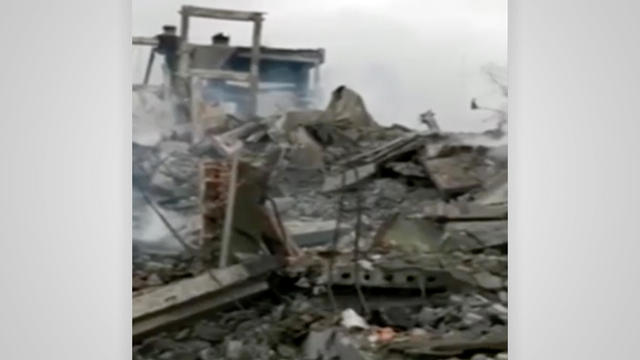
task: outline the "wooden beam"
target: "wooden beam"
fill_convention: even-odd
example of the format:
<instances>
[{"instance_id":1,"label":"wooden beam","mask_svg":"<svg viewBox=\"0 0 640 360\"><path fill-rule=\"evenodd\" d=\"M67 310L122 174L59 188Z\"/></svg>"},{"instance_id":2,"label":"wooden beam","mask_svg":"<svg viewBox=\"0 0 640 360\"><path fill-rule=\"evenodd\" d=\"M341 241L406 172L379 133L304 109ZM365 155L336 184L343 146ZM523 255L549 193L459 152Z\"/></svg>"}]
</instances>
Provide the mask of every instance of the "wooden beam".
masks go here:
<instances>
[{"instance_id":1,"label":"wooden beam","mask_svg":"<svg viewBox=\"0 0 640 360\"><path fill-rule=\"evenodd\" d=\"M263 13L259 12L251 12L220 9L216 9L192 6L183 6L181 12L182 16L199 17L239 21L261 21Z\"/></svg>"}]
</instances>

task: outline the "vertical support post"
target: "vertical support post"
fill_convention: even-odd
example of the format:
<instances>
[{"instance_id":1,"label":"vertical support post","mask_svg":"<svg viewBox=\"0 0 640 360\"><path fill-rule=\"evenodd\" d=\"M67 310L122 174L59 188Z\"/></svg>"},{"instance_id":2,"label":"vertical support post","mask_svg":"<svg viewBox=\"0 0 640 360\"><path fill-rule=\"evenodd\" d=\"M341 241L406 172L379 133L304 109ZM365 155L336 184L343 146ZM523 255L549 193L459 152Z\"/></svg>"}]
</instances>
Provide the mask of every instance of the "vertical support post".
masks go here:
<instances>
[{"instance_id":1,"label":"vertical support post","mask_svg":"<svg viewBox=\"0 0 640 360\"><path fill-rule=\"evenodd\" d=\"M320 90L320 73L319 69L321 63L317 62L314 64L313 71L313 81L312 86L313 88L311 92L312 92L313 98L312 98L314 105L320 104L322 102Z\"/></svg>"},{"instance_id":2,"label":"vertical support post","mask_svg":"<svg viewBox=\"0 0 640 360\"><path fill-rule=\"evenodd\" d=\"M239 151L237 148L231 155L232 164L229 185L224 224L222 236L222 240L219 263L219 268L224 268L228 266L229 246L232 228L234 213L237 183L237 177L239 157Z\"/></svg>"},{"instance_id":3,"label":"vertical support post","mask_svg":"<svg viewBox=\"0 0 640 360\"><path fill-rule=\"evenodd\" d=\"M313 70L313 88L314 92L319 90L318 89L320 80L320 76L319 67L320 65L317 61L314 65Z\"/></svg>"},{"instance_id":4,"label":"vertical support post","mask_svg":"<svg viewBox=\"0 0 640 360\"><path fill-rule=\"evenodd\" d=\"M189 64L188 52L189 50L188 42L189 24L189 17L187 13L183 9L181 13L181 18L180 39L178 59L178 75L181 77L186 77L188 72Z\"/></svg>"},{"instance_id":5,"label":"vertical support post","mask_svg":"<svg viewBox=\"0 0 640 360\"><path fill-rule=\"evenodd\" d=\"M181 13L181 21L180 38L182 43L187 43L188 38L189 26L189 18L188 14L184 11L184 7Z\"/></svg>"},{"instance_id":6,"label":"vertical support post","mask_svg":"<svg viewBox=\"0 0 640 360\"><path fill-rule=\"evenodd\" d=\"M259 74L260 48L260 44L262 21L262 16L259 15L253 19L254 24L253 28L252 45L250 71L251 76L250 87L249 115L254 116L257 114L258 102Z\"/></svg>"},{"instance_id":7,"label":"vertical support post","mask_svg":"<svg viewBox=\"0 0 640 360\"><path fill-rule=\"evenodd\" d=\"M148 63L145 72L145 76L143 82L144 85L148 85L149 80L152 66L154 61L155 52L153 48L151 48Z\"/></svg>"},{"instance_id":8,"label":"vertical support post","mask_svg":"<svg viewBox=\"0 0 640 360\"><path fill-rule=\"evenodd\" d=\"M191 123L194 129L198 129L200 124L197 118L198 114L198 95L199 93L197 84L198 78L196 77L189 77L190 93L190 113ZM199 134L193 134L197 136Z\"/></svg>"}]
</instances>

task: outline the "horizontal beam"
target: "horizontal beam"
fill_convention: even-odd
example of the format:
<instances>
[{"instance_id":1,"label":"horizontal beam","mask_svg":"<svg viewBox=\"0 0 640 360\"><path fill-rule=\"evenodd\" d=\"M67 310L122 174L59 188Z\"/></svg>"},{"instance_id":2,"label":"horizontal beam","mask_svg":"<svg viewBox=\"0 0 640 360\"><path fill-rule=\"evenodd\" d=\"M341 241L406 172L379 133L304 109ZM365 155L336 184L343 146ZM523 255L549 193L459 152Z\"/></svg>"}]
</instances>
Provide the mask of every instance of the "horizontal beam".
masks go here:
<instances>
[{"instance_id":1,"label":"horizontal beam","mask_svg":"<svg viewBox=\"0 0 640 360\"><path fill-rule=\"evenodd\" d=\"M321 63L321 60L315 57L309 57L298 55L281 55L269 54L261 53L260 60L288 61L295 62L300 62L307 63L315 65ZM245 53L241 52L237 54L238 57L247 58L251 57L250 51Z\"/></svg>"},{"instance_id":2,"label":"horizontal beam","mask_svg":"<svg viewBox=\"0 0 640 360\"><path fill-rule=\"evenodd\" d=\"M193 6L183 6L180 14L192 17L199 17L239 21L262 21L262 12L250 12L230 10L205 8Z\"/></svg>"},{"instance_id":3,"label":"horizontal beam","mask_svg":"<svg viewBox=\"0 0 640 360\"><path fill-rule=\"evenodd\" d=\"M267 289L267 285L260 279L271 271L275 269L280 265L273 256L262 256L246 264L238 264L222 269L212 269L196 277L182 280L160 287L151 290L133 297L132 317L134 338L158 331L187 320L218 307Z\"/></svg>"},{"instance_id":4,"label":"horizontal beam","mask_svg":"<svg viewBox=\"0 0 640 360\"><path fill-rule=\"evenodd\" d=\"M226 291L222 291L214 297L199 299L188 305L171 308L155 316L142 319L137 321L134 319L132 327L132 334L134 341L161 330L165 329L169 326L205 313L213 309L241 300L250 296L268 290L268 284L263 281L249 281Z\"/></svg>"},{"instance_id":5,"label":"horizontal beam","mask_svg":"<svg viewBox=\"0 0 640 360\"><path fill-rule=\"evenodd\" d=\"M206 79L230 80L235 81L246 82L250 81L251 77L250 73L225 70L213 69L190 69L187 74L192 77L196 77Z\"/></svg>"},{"instance_id":6,"label":"horizontal beam","mask_svg":"<svg viewBox=\"0 0 640 360\"><path fill-rule=\"evenodd\" d=\"M286 61L303 62L313 64L323 64L325 57L325 53L324 49L290 49L284 48L262 47L260 49L260 56L261 60L277 60ZM251 58L251 48L244 46L237 46L238 51L236 56L244 58Z\"/></svg>"},{"instance_id":7,"label":"horizontal beam","mask_svg":"<svg viewBox=\"0 0 640 360\"><path fill-rule=\"evenodd\" d=\"M153 46L157 46L158 45L158 41L156 38L152 37L148 37L134 36L132 39L132 44L135 45Z\"/></svg>"},{"instance_id":8,"label":"horizontal beam","mask_svg":"<svg viewBox=\"0 0 640 360\"><path fill-rule=\"evenodd\" d=\"M152 91L152 92L156 91L160 91L164 88L163 87L162 85L151 85L137 84L133 84L132 86L132 90L135 91Z\"/></svg>"}]
</instances>

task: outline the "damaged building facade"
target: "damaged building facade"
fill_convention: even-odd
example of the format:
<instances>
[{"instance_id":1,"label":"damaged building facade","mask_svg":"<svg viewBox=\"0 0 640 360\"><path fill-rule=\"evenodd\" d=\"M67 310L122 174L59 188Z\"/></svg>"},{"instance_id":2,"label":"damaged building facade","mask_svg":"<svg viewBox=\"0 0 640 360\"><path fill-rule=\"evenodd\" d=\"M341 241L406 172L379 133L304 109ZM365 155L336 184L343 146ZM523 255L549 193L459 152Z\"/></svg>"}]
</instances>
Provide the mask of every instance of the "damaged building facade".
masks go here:
<instances>
[{"instance_id":1,"label":"damaged building facade","mask_svg":"<svg viewBox=\"0 0 640 360\"><path fill-rule=\"evenodd\" d=\"M247 113L218 112L214 121L202 121L202 89L193 84L203 79L214 80L215 86L234 86L241 72L250 83L240 97L249 102L271 78L282 82L283 76L272 74L284 64L297 95L304 100L309 77L324 60L324 52L263 48L255 38L252 48L232 47L219 35L216 44L198 46L185 43L189 16L222 17L251 22L259 30L264 14L182 7L182 41L175 82L156 95L189 115L180 119L154 144L133 143L133 359L342 359L507 359L507 220L508 216L506 134L486 133L453 133L442 131L431 111L421 117L429 128L422 132L397 125L386 127L377 123L359 93L346 86L337 87L325 109L311 109L302 100L296 108L259 117L251 105L243 105ZM153 40L136 38L134 42L152 45ZM144 83L133 91L147 91Z\"/></svg>"}]
</instances>

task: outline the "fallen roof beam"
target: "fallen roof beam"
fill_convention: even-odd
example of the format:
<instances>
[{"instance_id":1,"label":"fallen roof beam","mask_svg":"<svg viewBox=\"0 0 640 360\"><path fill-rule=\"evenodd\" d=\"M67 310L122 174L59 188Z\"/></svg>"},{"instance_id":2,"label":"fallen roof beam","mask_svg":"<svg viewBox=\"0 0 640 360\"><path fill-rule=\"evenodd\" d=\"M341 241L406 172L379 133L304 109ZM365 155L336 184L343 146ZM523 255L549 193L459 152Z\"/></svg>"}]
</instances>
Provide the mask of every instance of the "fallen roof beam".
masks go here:
<instances>
[{"instance_id":1,"label":"fallen roof beam","mask_svg":"<svg viewBox=\"0 0 640 360\"><path fill-rule=\"evenodd\" d=\"M214 309L239 300L266 290L268 286L262 279L266 274L280 266L274 256L262 256L252 261L244 264L239 264L221 269L212 269L196 277L182 280L173 283L133 297L133 319L132 333L134 340L167 328L196 317Z\"/></svg>"},{"instance_id":2,"label":"fallen roof beam","mask_svg":"<svg viewBox=\"0 0 640 360\"><path fill-rule=\"evenodd\" d=\"M219 9L215 9L192 6L183 6L181 12L182 15L193 17L200 17L226 20L245 21L258 21L262 20L263 12L251 12Z\"/></svg>"}]
</instances>

